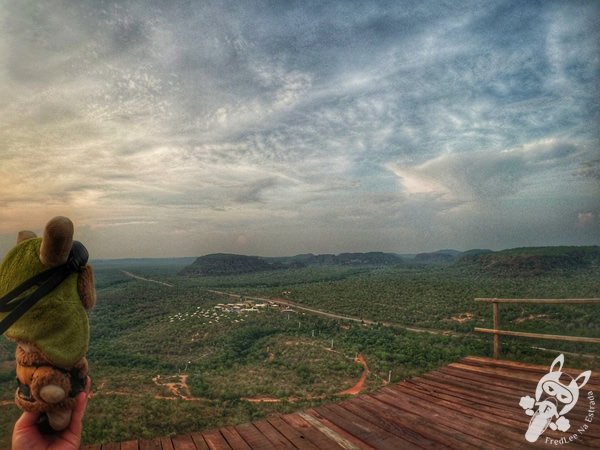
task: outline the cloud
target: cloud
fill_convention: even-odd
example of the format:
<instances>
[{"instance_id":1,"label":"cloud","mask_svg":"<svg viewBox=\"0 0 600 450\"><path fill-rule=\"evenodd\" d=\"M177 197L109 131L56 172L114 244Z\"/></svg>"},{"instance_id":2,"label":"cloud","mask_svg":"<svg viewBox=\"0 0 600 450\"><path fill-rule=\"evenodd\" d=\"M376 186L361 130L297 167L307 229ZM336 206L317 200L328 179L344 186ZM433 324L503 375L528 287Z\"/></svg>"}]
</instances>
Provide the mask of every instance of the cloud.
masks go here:
<instances>
[{"instance_id":1,"label":"cloud","mask_svg":"<svg viewBox=\"0 0 600 450\"><path fill-rule=\"evenodd\" d=\"M195 241L200 252L203 237L213 245L236 246L237 235L251 236L246 250L299 250L368 248L370 241L379 248L430 245L433 235L459 241L450 219L470 230L486 229L491 220L481 209L497 201L506 202L507 223L519 223L527 202L555 201L536 220L560 224L564 240L570 240L577 211L597 211L597 128L599 59L597 55L599 5L593 2L516 4L506 1L473 5L432 2L285 2L276 4L223 2L79 2L74 5L55 0L46 2L14 2L0 10L0 58L8 63L0 68L0 234L43 223L54 214L71 215L95 241L129 239L121 249L134 252L136 227L148 235L141 252L156 253L161 237L172 232Z\"/></svg>"},{"instance_id":2,"label":"cloud","mask_svg":"<svg viewBox=\"0 0 600 450\"><path fill-rule=\"evenodd\" d=\"M588 178L598 181L600 181L600 159L593 159L595 160L588 161L582 164L582 166L576 171L576 175L582 176Z\"/></svg>"},{"instance_id":3,"label":"cloud","mask_svg":"<svg viewBox=\"0 0 600 450\"><path fill-rule=\"evenodd\" d=\"M407 194L428 194L452 200L469 201L484 199L493 199L514 194L526 188L532 178L539 177L542 173L559 167L571 165L578 150L577 144L549 139L538 142L529 143L513 149L509 149L494 153L477 151L473 152L449 153L437 156L419 165L392 163L386 165L398 178Z\"/></svg>"},{"instance_id":4,"label":"cloud","mask_svg":"<svg viewBox=\"0 0 600 450\"><path fill-rule=\"evenodd\" d=\"M273 178L265 178L267 179L262 179L248 185L238 188L239 192L234 198L235 201L241 203L250 203L261 202L263 201L262 196L263 191L276 187L277 183L277 180Z\"/></svg>"}]
</instances>

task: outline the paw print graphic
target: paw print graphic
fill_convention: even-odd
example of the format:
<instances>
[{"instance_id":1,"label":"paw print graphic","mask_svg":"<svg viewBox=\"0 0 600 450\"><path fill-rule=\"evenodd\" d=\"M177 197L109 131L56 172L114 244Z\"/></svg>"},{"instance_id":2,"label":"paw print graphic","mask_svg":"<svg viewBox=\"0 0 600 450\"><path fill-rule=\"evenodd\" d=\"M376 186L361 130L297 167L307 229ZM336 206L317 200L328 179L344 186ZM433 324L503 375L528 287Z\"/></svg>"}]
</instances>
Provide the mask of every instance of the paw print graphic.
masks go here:
<instances>
[{"instance_id":1,"label":"paw print graphic","mask_svg":"<svg viewBox=\"0 0 600 450\"><path fill-rule=\"evenodd\" d=\"M566 418L564 416L560 416L555 422L557 427L559 431L565 432L566 431L570 428L570 421Z\"/></svg>"},{"instance_id":2,"label":"paw print graphic","mask_svg":"<svg viewBox=\"0 0 600 450\"><path fill-rule=\"evenodd\" d=\"M525 410L526 410L526 414L530 416L533 415L533 408L535 404L535 401L532 397L528 396L523 396L525 397L521 397L519 405Z\"/></svg>"}]
</instances>

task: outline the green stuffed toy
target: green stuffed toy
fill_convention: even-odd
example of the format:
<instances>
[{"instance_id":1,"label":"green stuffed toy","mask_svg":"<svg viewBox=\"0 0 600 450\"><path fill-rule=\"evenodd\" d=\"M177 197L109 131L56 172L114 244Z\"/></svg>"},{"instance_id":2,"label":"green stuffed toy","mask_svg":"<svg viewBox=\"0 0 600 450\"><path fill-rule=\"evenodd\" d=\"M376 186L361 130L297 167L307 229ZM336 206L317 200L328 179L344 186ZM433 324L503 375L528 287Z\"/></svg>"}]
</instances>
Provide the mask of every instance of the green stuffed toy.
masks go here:
<instances>
[{"instance_id":1,"label":"green stuffed toy","mask_svg":"<svg viewBox=\"0 0 600 450\"><path fill-rule=\"evenodd\" d=\"M66 428L69 424L77 393L84 389L87 378L88 364L85 357L89 341L89 325L86 311L95 305L95 293L92 269L86 264L67 276L58 286L39 300L5 331L5 336L16 343L16 373L19 386L15 395L15 402L23 410L46 415L51 428L58 431ZM37 238L33 232L25 231L19 233L16 246L6 255L0 266L0 298L33 277L49 269L66 267L72 249L74 228L72 222L67 217L55 217L46 224L43 238ZM0 322L9 314L0 311ZM29 289L21 297L29 295L34 289Z\"/></svg>"}]
</instances>

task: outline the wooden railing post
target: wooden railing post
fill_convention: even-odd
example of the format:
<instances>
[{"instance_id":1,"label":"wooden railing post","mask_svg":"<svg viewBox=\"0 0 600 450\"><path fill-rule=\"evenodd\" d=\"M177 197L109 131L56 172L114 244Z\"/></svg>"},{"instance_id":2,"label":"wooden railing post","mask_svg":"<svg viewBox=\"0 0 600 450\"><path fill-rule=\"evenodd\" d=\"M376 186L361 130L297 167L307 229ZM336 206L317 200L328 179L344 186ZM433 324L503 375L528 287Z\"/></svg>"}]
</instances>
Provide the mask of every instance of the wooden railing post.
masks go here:
<instances>
[{"instance_id":1,"label":"wooden railing post","mask_svg":"<svg viewBox=\"0 0 600 450\"><path fill-rule=\"evenodd\" d=\"M499 330L500 328L499 306L498 302L493 302L493 326L494 330ZM493 358L498 359L500 354L500 334L494 334L493 339Z\"/></svg>"}]
</instances>

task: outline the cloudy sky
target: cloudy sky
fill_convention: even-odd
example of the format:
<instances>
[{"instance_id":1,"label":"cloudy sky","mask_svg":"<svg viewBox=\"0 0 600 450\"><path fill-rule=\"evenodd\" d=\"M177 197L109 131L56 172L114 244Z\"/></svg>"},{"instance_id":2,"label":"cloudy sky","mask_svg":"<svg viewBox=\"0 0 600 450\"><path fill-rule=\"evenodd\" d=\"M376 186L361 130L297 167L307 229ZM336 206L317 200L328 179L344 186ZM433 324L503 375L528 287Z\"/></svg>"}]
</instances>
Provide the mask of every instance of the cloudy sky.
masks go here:
<instances>
[{"instance_id":1,"label":"cloudy sky","mask_svg":"<svg viewBox=\"0 0 600 450\"><path fill-rule=\"evenodd\" d=\"M12 246L18 229L41 231L48 218L66 214L76 223L76 238L85 242L94 257L195 256L215 252L274 255L352 251L418 252L447 248L508 248L520 246L600 244L600 1L310 1L54 1L0 0L0 256Z\"/></svg>"}]
</instances>

